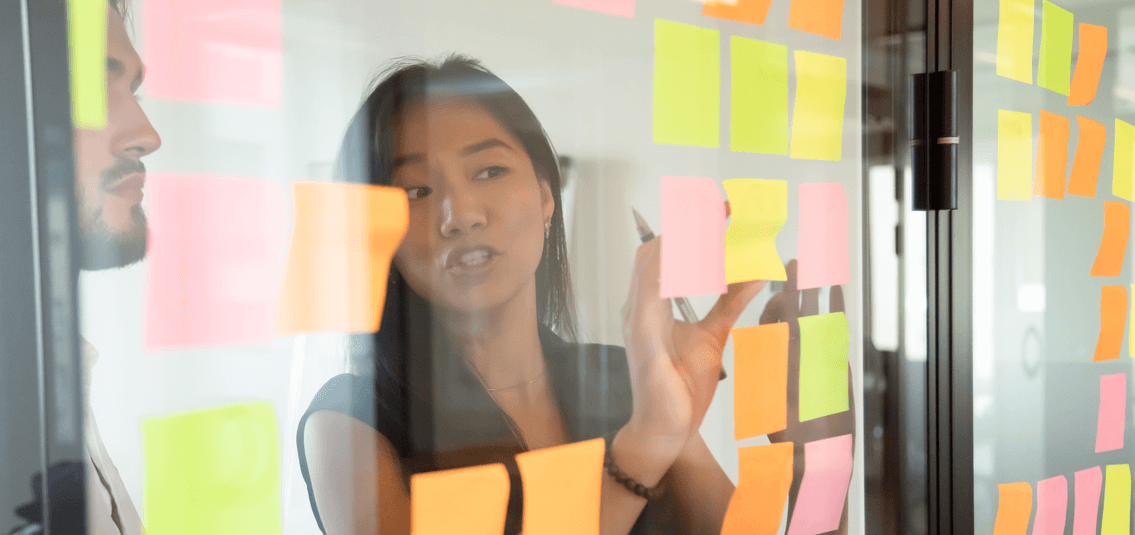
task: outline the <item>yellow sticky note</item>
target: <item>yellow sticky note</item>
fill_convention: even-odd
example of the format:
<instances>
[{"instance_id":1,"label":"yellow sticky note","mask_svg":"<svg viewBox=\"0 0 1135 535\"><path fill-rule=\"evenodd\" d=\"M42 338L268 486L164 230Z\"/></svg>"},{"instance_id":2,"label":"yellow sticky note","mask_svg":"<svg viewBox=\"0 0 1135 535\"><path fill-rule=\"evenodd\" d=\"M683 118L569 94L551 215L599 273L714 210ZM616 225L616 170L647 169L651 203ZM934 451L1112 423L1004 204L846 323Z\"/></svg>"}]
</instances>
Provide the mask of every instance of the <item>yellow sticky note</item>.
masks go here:
<instances>
[{"instance_id":1,"label":"yellow sticky note","mask_svg":"<svg viewBox=\"0 0 1135 535\"><path fill-rule=\"evenodd\" d=\"M1135 201L1135 126L1116 118L1115 123L1115 135L1112 191L1113 195L1131 201Z\"/></svg>"},{"instance_id":2,"label":"yellow sticky note","mask_svg":"<svg viewBox=\"0 0 1135 535\"><path fill-rule=\"evenodd\" d=\"M1131 485L1131 477L1129 464L1106 466L1103 510L1101 517L1101 528L1100 535L1130 535Z\"/></svg>"},{"instance_id":3,"label":"yellow sticky note","mask_svg":"<svg viewBox=\"0 0 1135 535\"><path fill-rule=\"evenodd\" d=\"M653 141L657 143L711 147L718 147L720 143L720 39L718 31L659 19L654 22L655 45L653 91Z\"/></svg>"},{"instance_id":4,"label":"yellow sticky note","mask_svg":"<svg viewBox=\"0 0 1135 535\"><path fill-rule=\"evenodd\" d=\"M411 477L411 529L413 535L447 535L458 533L473 535L500 535L505 530L510 484L509 475L503 464L496 464L416 474Z\"/></svg>"},{"instance_id":5,"label":"yellow sticky note","mask_svg":"<svg viewBox=\"0 0 1135 535\"><path fill-rule=\"evenodd\" d=\"M1074 18L1072 13L1048 1L1044 0L1042 7L1042 32L1037 85L1044 87L1065 96L1070 94L1072 72L1071 67L1072 59Z\"/></svg>"},{"instance_id":6,"label":"yellow sticky note","mask_svg":"<svg viewBox=\"0 0 1135 535\"><path fill-rule=\"evenodd\" d=\"M788 53L787 46L735 36L731 36L731 101L730 146L732 150L738 151L784 155L788 154Z\"/></svg>"},{"instance_id":7,"label":"yellow sticky note","mask_svg":"<svg viewBox=\"0 0 1135 535\"><path fill-rule=\"evenodd\" d=\"M796 87L791 139L791 158L836 161L841 160L844 117L847 93L847 59L805 51L795 51Z\"/></svg>"},{"instance_id":8,"label":"yellow sticky note","mask_svg":"<svg viewBox=\"0 0 1135 535\"><path fill-rule=\"evenodd\" d=\"M587 441L522 453L516 456L524 488L524 501L523 534L528 535L599 535L600 492L602 485L605 442L600 438Z\"/></svg>"},{"instance_id":9,"label":"yellow sticky note","mask_svg":"<svg viewBox=\"0 0 1135 535\"><path fill-rule=\"evenodd\" d=\"M998 137L997 198L1001 200L1031 200L1033 189L1032 163L1033 153L1032 114L999 109L998 114Z\"/></svg>"},{"instance_id":10,"label":"yellow sticky note","mask_svg":"<svg viewBox=\"0 0 1135 535\"><path fill-rule=\"evenodd\" d=\"M108 2L104 0L68 0L68 33L72 123L76 128L92 129L104 129L107 122L107 44Z\"/></svg>"},{"instance_id":11,"label":"yellow sticky note","mask_svg":"<svg viewBox=\"0 0 1135 535\"><path fill-rule=\"evenodd\" d=\"M1035 0L1000 0L1000 7L998 31L996 71L998 75L1029 84L1033 84L1033 56Z\"/></svg>"},{"instance_id":12,"label":"yellow sticky note","mask_svg":"<svg viewBox=\"0 0 1135 535\"><path fill-rule=\"evenodd\" d=\"M214 535L277 535L282 532L280 481L280 464L275 412L268 402L259 402L149 419L142 422L145 459L145 522L148 533L168 535L196 535L206 533Z\"/></svg>"},{"instance_id":13,"label":"yellow sticky note","mask_svg":"<svg viewBox=\"0 0 1135 535\"><path fill-rule=\"evenodd\" d=\"M776 249L776 237L787 221L787 182L780 180L746 179L730 179L723 182L730 205L730 222L726 231L725 268L727 284L755 280L787 280L786 273Z\"/></svg>"}]
</instances>

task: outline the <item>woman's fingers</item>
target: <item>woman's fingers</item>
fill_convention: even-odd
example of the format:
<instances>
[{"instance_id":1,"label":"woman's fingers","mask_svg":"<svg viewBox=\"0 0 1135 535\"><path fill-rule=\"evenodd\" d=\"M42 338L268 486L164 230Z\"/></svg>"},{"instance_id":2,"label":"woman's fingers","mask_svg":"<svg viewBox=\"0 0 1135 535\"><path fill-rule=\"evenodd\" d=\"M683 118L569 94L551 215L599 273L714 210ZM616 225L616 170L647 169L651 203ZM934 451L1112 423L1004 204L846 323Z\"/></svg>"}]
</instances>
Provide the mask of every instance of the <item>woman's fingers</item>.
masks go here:
<instances>
[{"instance_id":1,"label":"woman's fingers","mask_svg":"<svg viewBox=\"0 0 1135 535\"><path fill-rule=\"evenodd\" d=\"M730 284L726 293L719 298L702 323L712 332L727 336L729 331L753 299L766 286L768 281L762 280Z\"/></svg>"}]
</instances>

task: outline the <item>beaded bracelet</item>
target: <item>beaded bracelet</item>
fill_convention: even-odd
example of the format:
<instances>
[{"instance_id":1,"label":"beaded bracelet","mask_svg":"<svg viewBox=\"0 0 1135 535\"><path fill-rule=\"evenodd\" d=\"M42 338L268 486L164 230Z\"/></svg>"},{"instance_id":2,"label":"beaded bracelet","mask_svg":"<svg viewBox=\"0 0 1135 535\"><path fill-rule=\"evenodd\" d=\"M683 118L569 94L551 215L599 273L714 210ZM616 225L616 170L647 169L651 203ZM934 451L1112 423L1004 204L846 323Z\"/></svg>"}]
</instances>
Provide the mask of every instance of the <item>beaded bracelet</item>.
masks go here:
<instances>
[{"instance_id":1,"label":"beaded bracelet","mask_svg":"<svg viewBox=\"0 0 1135 535\"><path fill-rule=\"evenodd\" d=\"M620 470L615 463L610 451L605 452L604 467L608 474L612 476L615 480L629 491L640 497L649 500L655 500L662 497L667 490L661 481L656 487L647 487L634 479Z\"/></svg>"}]
</instances>

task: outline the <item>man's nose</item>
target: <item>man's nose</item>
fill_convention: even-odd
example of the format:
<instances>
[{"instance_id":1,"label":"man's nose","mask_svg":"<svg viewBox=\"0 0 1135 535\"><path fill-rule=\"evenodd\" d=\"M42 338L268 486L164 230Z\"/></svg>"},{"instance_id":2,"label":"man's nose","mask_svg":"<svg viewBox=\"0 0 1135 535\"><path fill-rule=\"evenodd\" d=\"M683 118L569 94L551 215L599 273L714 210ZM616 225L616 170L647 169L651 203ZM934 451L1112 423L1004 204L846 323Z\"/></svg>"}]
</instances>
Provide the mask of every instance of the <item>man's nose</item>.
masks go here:
<instances>
[{"instance_id":1,"label":"man's nose","mask_svg":"<svg viewBox=\"0 0 1135 535\"><path fill-rule=\"evenodd\" d=\"M127 99L123 98L120 106L113 106L108 117L108 127L115 130L112 149L116 156L136 159L147 155L159 149L161 145L161 138L150 122L147 116L136 99L132 95Z\"/></svg>"}]
</instances>

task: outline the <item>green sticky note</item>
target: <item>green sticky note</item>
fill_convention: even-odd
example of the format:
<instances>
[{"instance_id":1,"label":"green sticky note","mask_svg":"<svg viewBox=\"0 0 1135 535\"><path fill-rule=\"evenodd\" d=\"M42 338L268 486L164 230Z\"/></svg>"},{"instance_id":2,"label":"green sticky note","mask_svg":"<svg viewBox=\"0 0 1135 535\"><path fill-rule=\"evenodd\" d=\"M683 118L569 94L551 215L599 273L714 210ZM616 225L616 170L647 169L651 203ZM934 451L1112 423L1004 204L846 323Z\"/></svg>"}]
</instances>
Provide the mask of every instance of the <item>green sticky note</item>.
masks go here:
<instances>
[{"instance_id":1,"label":"green sticky note","mask_svg":"<svg viewBox=\"0 0 1135 535\"><path fill-rule=\"evenodd\" d=\"M275 412L269 403L260 402L150 419L143 422L143 435L145 458L145 524L148 532L166 535L227 534L277 535L282 532L280 481L280 464Z\"/></svg>"},{"instance_id":2,"label":"green sticky note","mask_svg":"<svg viewBox=\"0 0 1135 535\"><path fill-rule=\"evenodd\" d=\"M1115 134L1112 189L1113 195L1131 201L1135 201L1135 126L1116 118L1115 123Z\"/></svg>"},{"instance_id":3,"label":"green sticky note","mask_svg":"<svg viewBox=\"0 0 1135 535\"><path fill-rule=\"evenodd\" d=\"M799 318L800 338L799 409L799 418L801 422L849 410L848 384L849 378L849 329L845 315L841 312Z\"/></svg>"},{"instance_id":4,"label":"green sticky note","mask_svg":"<svg viewBox=\"0 0 1135 535\"><path fill-rule=\"evenodd\" d=\"M836 161L841 159L844 114L847 94L847 59L804 51L795 51L796 87L791 139L791 158Z\"/></svg>"},{"instance_id":5,"label":"green sticky note","mask_svg":"<svg viewBox=\"0 0 1135 535\"><path fill-rule=\"evenodd\" d=\"M718 31L659 19L654 21L655 45L653 95L653 141L659 143L708 147L718 147L720 143L720 39Z\"/></svg>"},{"instance_id":6,"label":"green sticky note","mask_svg":"<svg viewBox=\"0 0 1135 535\"><path fill-rule=\"evenodd\" d=\"M1131 485L1131 477L1129 465L1125 464L1107 466L1105 476L1104 501L1101 522L1101 535L1130 535Z\"/></svg>"},{"instance_id":7,"label":"green sticky note","mask_svg":"<svg viewBox=\"0 0 1135 535\"><path fill-rule=\"evenodd\" d=\"M68 34L72 122L76 128L99 129L105 128L107 120L107 81L106 77L108 2L104 0L68 0Z\"/></svg>"},{"instance_id":8,"label":"green sticky note","mask_svg":"<svg viewBox=\"0 0 1135 535\"><path fill-rule=\"evenodd\" d=\"M997 45L996 71L998 75L1029 84L1033 84L1033 57L1035 0L1000 0L1000 6Z\"/></svg>"},{"instance_id":9,"label":"green sticky note","mask_svg":"<svg viewBox=\"0 0 1135 535\"><path fill-rule=\"evenodd\" d=\"M784 155L788 154L788 53L787 46L735 36L731 36L731 104L730 145L732 150L738 151Z\"/></svg>"},{"instance_id":10,"label":"green sticky note","mask_svg":"<svg viewBox=\"0 0 1135 535\"><path fill-rule=\"evenodd\" d=\"M1048 1L1044 0L1042 10L1042 26L1038 78L1038 85L1065 96L1069 96L1071 84L1074 17L1072 13Z\"/></svg>"},{"instance_id":11,"label":"green sticky note","mask_svg":"<svg viewBox=\"0 0 1135 535\"><path fill-rule=\"evenodd\" d=\"M997 198L1001 200L1031 200L1033 188L1032 180L1033 146L1032 114L1005 110L998 110Z\"/></svg>"}]
</instances>

